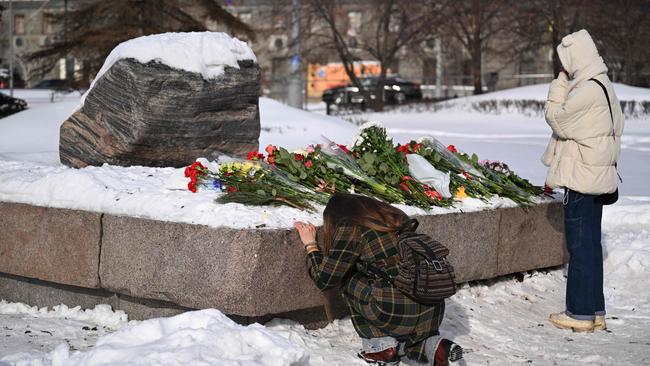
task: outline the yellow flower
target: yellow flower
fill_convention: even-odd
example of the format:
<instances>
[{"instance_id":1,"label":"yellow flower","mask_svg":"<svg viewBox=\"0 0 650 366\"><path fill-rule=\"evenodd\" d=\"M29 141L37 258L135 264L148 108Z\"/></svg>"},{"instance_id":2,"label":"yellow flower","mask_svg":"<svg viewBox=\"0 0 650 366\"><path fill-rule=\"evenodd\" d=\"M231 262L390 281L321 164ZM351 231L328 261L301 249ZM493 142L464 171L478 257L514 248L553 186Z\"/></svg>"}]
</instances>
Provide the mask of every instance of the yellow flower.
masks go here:
<instances>
[{"instance_id":1,"label":"yellow flower","mask_svg":"<svg viewBox=\"0 0 650 366\"><path fill-rule=\"evenodd\" d=\"M464 186L460 186L456 191L455 196L456 199L463 199L468 197L467 193L465 192L465 188Z\"/></svg>"}]
</instances>

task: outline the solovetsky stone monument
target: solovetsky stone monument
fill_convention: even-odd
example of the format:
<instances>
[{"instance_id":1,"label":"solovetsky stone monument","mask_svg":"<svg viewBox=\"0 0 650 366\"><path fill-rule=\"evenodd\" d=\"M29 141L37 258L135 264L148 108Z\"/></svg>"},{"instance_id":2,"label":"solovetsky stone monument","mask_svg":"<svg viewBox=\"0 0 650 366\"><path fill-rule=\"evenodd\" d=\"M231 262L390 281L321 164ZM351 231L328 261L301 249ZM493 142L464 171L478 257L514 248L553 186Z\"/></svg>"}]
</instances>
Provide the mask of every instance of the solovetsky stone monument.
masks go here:
<instances>
[{"instance_id":1,"label":"solovetsky stone monument","mask_svg":"<svg viewBox=\"0 0 650 366\"><path fill-rule=\"evenodd\" d=\"M211 157L219 152L238 157L252 150L257 150L260 131L260 121L258 101L260 86L260 71L253 52L246 44L223 33L204 32L200 33L171 33L142 37L122 43L109 56L83 100L83 105L63 123L60 130L60 158L62 163L71 167L98 166L105 163L124 166L138 165L168 167L179 167L190 164L198 157Z\"/></svg>"}]
</instances>

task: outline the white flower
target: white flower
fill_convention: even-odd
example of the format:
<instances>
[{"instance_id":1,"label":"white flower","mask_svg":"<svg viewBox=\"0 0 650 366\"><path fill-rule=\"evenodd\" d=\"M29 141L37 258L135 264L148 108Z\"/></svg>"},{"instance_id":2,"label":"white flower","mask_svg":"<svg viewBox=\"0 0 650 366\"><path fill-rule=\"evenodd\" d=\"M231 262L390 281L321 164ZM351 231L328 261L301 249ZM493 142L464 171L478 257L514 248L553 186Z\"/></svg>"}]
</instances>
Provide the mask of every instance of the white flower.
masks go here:
<instances>
[{"instance_id":1,"label":"white flower","mask_svg":"<svg viewBox=\"0 0 650 366\"><path fill-rule=\"evenodd\" d=\"M373 127L384 128L381 124L374 122L369 121L360 126L360 130L362 131L369 128Z\"/></svg>"},{"instance_id":2,"label":"white flower","mask_svg":"<svg viewBox=\"0 0 650 366\"><path fill-rule=\"evenodd\" d=\"M348 190L349 193L354 194L355 194L355 186L353 185L352 184Z\"/></svg>"},{"instance_id":3,"label":"white flower","mask_svg":"<svg viewBox=\"0 0 650 366\"><path fill-rule=\"evenodd\" d=\"M364 141L364 137L363 135L359 135L356 139L354 145L355 146L360 146Z\"/></svg>"},{"instance_id":4,"label":"white flower","mask_svg":"<svg viewBox=\"0 0 650 366\"><path fill-rule=\"evenodd\" d=\"M415 141L419 144L427 144L432 142L433 141L431 137L428 136L424 136Z\"/></svg>"},{"instance_id":5,"label":"white flower","mask_svg":"<svg viewBox=\"0 0 650 366\"><path fill-rule=\"evenodd\" d=\"M299 154L305 156L307 155L307 152L305 150L299 149L297 149L292 152L294 154Z\"/></svg>"}]
</instances>

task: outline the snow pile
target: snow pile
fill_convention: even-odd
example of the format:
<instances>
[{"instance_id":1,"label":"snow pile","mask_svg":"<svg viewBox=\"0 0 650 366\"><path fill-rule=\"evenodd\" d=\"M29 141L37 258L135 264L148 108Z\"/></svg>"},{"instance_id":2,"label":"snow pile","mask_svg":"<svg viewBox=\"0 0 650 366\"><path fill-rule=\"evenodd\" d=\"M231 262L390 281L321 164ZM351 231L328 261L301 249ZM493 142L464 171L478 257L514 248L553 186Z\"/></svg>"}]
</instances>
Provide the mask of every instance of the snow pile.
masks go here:
<instances>
[{"instance_id":1,"label":"snow pile","mask_svg":"<svg viewBox=\"0 0 650 366\"><path fill-rule=\"evenodd\" d=\"M47 307L39 308L35 306L31 306L21 303L9 303L4 300L0 300L0 314L5 315L26 315L31 317L46 318L63 318L91 323L111 329L117 329L126 323L128 318L125 312L121 310L113 311L110 305L96 305L94 309L88 309L82 310L80 306L70 308L64 304L53 306L51 310Z\"/></svg>"},{"instance_id":2,"label":"snow pile","mask_svg":"<svg viewBox=\"0 0 650 366\"><path fill-rule=\"evenodd\" d=\"M605 208L603 213L604 251L605 262L604 269L607 281L616 284L616 289L612 290L612 294L625 291L630 307L635 307L643 306L650 310L648 275L650 271L650 197L636 197L622 200L623 205L618 204Z\"/></svg>"},{"instance_id":3,"label":"snow pile","mask_svg":"<svg viewBox=\"0 0 650 366\"><path fill-rule=\"evenodd\" d=\"M401 108L400 111L412 111L421 112L446 110L463 111L496 114L517 114L538 117L542 117L550 83L545 83L503 90L484 94L453 99L444 102L431 104L415 104ZM621 103L623 112L626 118L642 118L650 114L650 89L630 86L614 82L613 86L618 98Z\"/></svg>"},{"instance_id":4,"label":"snow pile","mask_svg":"<svg viewBox=\"0 0 650 366\"><path fill-rule=\"evenodd\" d=\"M83 102L97 80L112 67L114 63L121 59L132 58L142 63L147 63L151 61L159 62L173 68L201 74L206 79L212 79L222 75L226 66L239 69L238 61L247 60L257 61L252 49L245 43L222 32L190 32L188 33L167 33L144 36L126 41L120 44L110 53L81 102Z\"/></svg>"},{"instance_id":5,"label":"snow pile","mask_svg":"<svg viewBox=\"0 0 650 366\"><path fill-rule=\"evenodd\" d=\"M550 83L537 84L513 88L478 95L465 97L457 99L458 102L473 102L487 100L531 100L546 101ZM650 88L635 87L619 83L613 83L614 90L619 100L650 101Z\"/></svg>"},{"instance_id":6,"label":"snow pile","mask_svg":"<svg viewBox=\"0 0 650 366\"><path fill-rule=\"evenodd\" d=\"M350 144L357 131L357 126L338 118L310 112L289 107L277 101L267 98L260 98L260 113L261 123L260 150L264 153L264 148L269 144L285 147L290 151L300 148L304 148L310 144L323 143L323 136L330 140L343 144Z\"/></svg>"},{"instance_id":7,"label":"snow pile","mask_svg":"<svg viewBox=\"0 0 650 366\"><path fill-rule=\"evenodd\" d=\"M199 311L188 312L169 318L150 319L117 331L99 338L95 346L85 351L71 353L67 344L62 344L49 354L44 355L39 353L23 354L6 357L2 361L20 364L45 364L73 366L112 365L174 365L291 366L309 365L309 355L306 350L263 326L258 324L247 326L238 325L217 310L208 309Z\"/></svg>"}]
</instances>

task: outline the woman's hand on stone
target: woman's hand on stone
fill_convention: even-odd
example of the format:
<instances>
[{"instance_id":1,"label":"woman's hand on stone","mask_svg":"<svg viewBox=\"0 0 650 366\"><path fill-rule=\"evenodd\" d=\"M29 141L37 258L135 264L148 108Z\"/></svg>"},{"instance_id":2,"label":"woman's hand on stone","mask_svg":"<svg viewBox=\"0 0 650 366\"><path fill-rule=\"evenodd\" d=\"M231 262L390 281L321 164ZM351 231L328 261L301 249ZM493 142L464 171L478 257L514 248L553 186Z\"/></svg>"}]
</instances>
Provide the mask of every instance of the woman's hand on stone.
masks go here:
<instances>
[{"instance_id":1,"label":"woman's hand on stone","mask_svg":"<svg viewBox=\"0 0 650 366\"><path fill-rule=\"evenodd\" d=\"M316 227L310 223L306 223L299 221L294 221L294 227L297 231L300 237L300 238L304 245L316 243Z\"/></svg>"}]
</instances>

